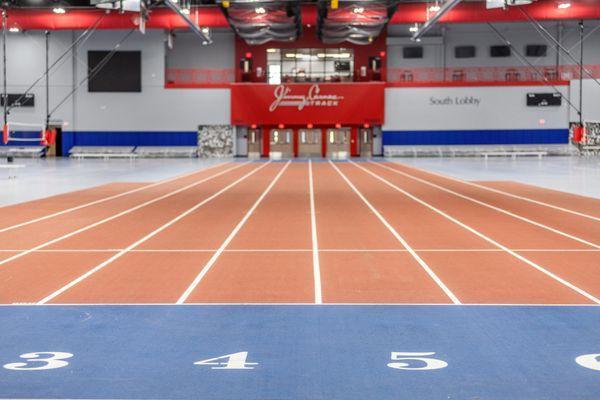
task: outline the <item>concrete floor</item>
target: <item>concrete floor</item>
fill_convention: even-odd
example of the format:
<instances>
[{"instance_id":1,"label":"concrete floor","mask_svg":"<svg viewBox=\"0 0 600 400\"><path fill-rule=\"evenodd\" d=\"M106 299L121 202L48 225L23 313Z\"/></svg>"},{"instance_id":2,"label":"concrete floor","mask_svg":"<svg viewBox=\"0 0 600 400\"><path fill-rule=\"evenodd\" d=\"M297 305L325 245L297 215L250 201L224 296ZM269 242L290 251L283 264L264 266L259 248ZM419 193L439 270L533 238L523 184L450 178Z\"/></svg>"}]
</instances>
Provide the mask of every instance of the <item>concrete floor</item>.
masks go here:
<instances>
[{"instance_id":1,"label":"concrete floor","mask_svg":"<svg viewBox=\"0 0 600 400\"><path fill-rule=\"evenodd\" d=\"M13 204L113 182L151 182L186 173L228 160L222 159L142 159L133 161L127 160L74 160L66 159L17 159L14 163L25 167L13 169L0 168L0 206ZM390 160L468 180L484 181L505 180L520 182L592 197L600 198L600 158L568 157L548 157L541 160L534 158L521 158L514 160L507 158L497 158L486 161L481 158L397 158ZM0 166L6 166L5 160L0 160ZM9 175L16 175L16 179L9 179Z\"/></svg>"}]
</instances>

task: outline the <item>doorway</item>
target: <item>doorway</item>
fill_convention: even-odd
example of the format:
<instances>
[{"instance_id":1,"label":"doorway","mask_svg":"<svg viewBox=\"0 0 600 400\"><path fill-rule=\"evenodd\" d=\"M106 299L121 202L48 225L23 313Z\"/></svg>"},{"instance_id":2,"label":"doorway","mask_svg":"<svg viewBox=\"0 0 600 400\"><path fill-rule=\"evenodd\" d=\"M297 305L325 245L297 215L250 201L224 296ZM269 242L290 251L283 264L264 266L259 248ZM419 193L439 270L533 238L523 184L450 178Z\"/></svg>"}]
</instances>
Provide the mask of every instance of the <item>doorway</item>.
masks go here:
<instances>
[{"instance_id":1,"label":"doorway","mask_svg":"<svg viewBox=\"0 0 600 400\"><path fill-rule=\"evenodd\" d=\"M327 143L327 157L334 159L345 159L349 157L350 153L350 128L338 128L334 129L328 129L326 133Z\"/></svg>"},{"instance_id":2,"label":"doorway","mask_svg":"<svg viewBox=\"0 0 600 400\"><path fill-rule=\"evenodd\" d=\"M299 137L298 153L300 157L305 157L309 158L314 157L321 157L322 153L322 133L321 129L299 129L298 133Z\"/></svg>"},{"instance_id":3,"label":"doorway","mask_svg":"<svg viewBox=\"0 0 600 400\"><path fill-rule=\"evenodd\" d=\"M368 158L372 157L373 153L373 132L371 128L360 128L359 131L359 142L360 156Z\"/></svg>"},{"instance_id":4,"label":"doorway","mask_svg":"<svg viewBox=\"0 0 600 400\"><path fill-rule=\"evenodd\" d=\"M248 141L247 139L248 146L248 158L252 159L256 159L260 158L262 151L262 133L261 129L248 129Z\"/></svg>"},{"instance_id":5,"label":"doorway","mask_svg":"<svg viewBox=\"0 0 600 400\"><path fill-rule=\"evenodd\" d=\"M293 129L271 129L269 134L270 138L270 156L273 158L291 158L293 155Z\"/></svg>"}]
</instances>

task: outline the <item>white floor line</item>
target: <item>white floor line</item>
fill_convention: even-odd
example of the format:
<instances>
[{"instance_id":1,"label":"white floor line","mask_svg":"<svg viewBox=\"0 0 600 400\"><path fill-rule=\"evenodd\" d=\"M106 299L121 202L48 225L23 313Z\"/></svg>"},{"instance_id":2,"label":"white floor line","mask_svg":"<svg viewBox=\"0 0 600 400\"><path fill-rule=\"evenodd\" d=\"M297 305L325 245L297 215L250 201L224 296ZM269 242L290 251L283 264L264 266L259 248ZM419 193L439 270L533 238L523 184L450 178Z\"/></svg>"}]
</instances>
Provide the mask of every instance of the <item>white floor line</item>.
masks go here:
<instances>
[{"instance_id":1,"label":"white floor line","mask_svg":"<svg viewBox=\"0 0 600 400\"><path fill-rule=\"evenodd\" d=\"M309 185L310 207L311 230L312 246L313 272L314 280L315 302L317 304L322 304L322 292L321 277L318 242L316 222L314 186L312 166L312 162L309 158L308 166L309 170Z\"/></svg>"},{"instance_id":2,"label":"white floor line","mask_svg":"<svg viewBox=\"0 0 600 400\"><path fill-rule=\"evenodd\" d=\"M388 186L394 189L409 198L428 208L458 225L495 246L505 251L509 254L539 271L574 291L594 302L600 305L600 299L587 292L546 269L503 245L471 227L463 223L439 209L397 186L367 169L359 165L354 163L355 167L362 170Z\"/></svg>"},{"instance_id":3,"label":"white floor line","mask_svg":"<svg viewBox=\"0 0 600 400\"><path fill-rule=\"evenodd\" d=\"M285 166L282 168L244 216L234 228L223 242L219 248L205 265L199 273L177 301L177 304L181 304L185 302L215 263L223 252L241 229L249 218L250 218L256 209L271 190L289 166L292 160L286 162Z\"/></svg>"},{"instance_id":4,"label":"white floor line","mask_svg":"<svg viewBox=\"0 0 600 400\"><path fill-rule=\"evenodd\" d=\"M461 183L499 194L543 206L557 210L597 221L600 221L600 217L598 217L562 207L523 196L518 195L482 185L477 183L456 178L444 175L428 170L421 170L429 174L448 179ZM409 167L404 164L395 163L409 168L418 169L413 167Z\"/></svg>"},{"instance_id":5,"label":"white floor line","mask_svg":"<svg viewBox=\"0 0 600 400\"><path fill-rule=\"evenodd\" d=\"M517 219L570 239L595 248L600 250L600 245L586 240L541 223L530 219L518 214L513 213L507 210L459 193L445 187L395 169L382 164L373 162L370 163L377 165L377 166L416 181L461 198L491 209Z\"/></svg>"},{"instance_id":6,"label":"white floor line","mask_svg":"<svg viewBox=\"0 0 600 400\"><path fill-rule=\"evenodd\" d=\"M44 304L53 299L84 280L124 255L131 250L135 248L166 229L224 193L266 166L271 162L267 162L259 167L252 170L212 195L203 200L171 220L119 252L71 282L42 299L36 304Z\"/></svg>"},{"instance_id":7,"label":"white floor line","mask_svg":"<svg viewBox=\"0 0 600 400\"><path fill-rule=\"evenodd\" d=\"M145 307L149 306L164 307L192 307L196 306L209 307L242 307L249 306L258 307L291 306L304 307L308 306L319 307L327 306L346 307L358 306L375 307L386 307L390 306L407 307L427 307L431 306L456 307L571 307L596 308L600 310L600 305L587 303L559 303L555 304L539 303L465 303L461 304L447 303L327 303L323 305L317 305L313 302L308 303L304 302L292 303L274 303L270 302L260 303L207 303L195 302L178 304L174 303L55 303L40 305L33 303L22 303L0 304L0 308L23 307L31 306L40 307L104 307L108 306L135 307Z\"/></svg>"},{"instance_id":8,"label":"white floor line","mask_svg":"<svg viewBox=\"0 0 600 400\"><path fill-rule=\"evenodd\" d=\"M78 229L69 233L46 242L0 261L0 266L31 253L86 231L135 211L152 204L170 197L222 175L247 164L245 163L225 170L195 182L182 188L176 190L150 200L128 209L96 222Z\"/></svg>"},{"instance_id":9,"label":"white floor line","mask_svg":"<svg viewBox=\"0 0 600 400\"><path fill-rule=\"evenodd\" d=\"M322 253L328 252L333 253L337 252L342 253L352 252L359 253L404 253L409 251L403 248L393 249L359 249L337 248L333 249L319 248L317 252ZM434 248L417 248L413 249L418 253L427 252L440 252L445 253L449 252L462 253L493 252L504 252L504 249L496 248L462 249ZM133 249L128 252L132 253L213 253L219 249ZM121 248L116 249L41 249L32 252L34 253L114 253L124 250ZM312 248L303 249L299 248L297 249L225 249L224 252L231 253L251 253L304 252L313 252ZM540 249L514 248L510 250L517 252L528 252L551 253L563 252L580 253L600 253L600 249ZM10 249L6 250L0 250L0 252L10 253L26 251L28 249Z\"/></svg>"},{"instance_id":10,"label":"white floor line","mask_svg":"<svg viewBox=\"0 0 600 400\"><path fill-rule=\"evenodd\" d=\"M20 223L0 229L0 233L6 232L12 230L49 219L72 212L85 208L99 204L122 197L145 190L171 182L176 180L185 178L201 172L213 169L219 166L226 165L230 163L220 163L200 170L163 180L134 189L121 193L103 198L67 209ZM69 194L68 192L61 195ZM94 188L90 188L89 190Z\"/></svg>"},{"instance_id":11,"label":"white floor line","mask_svg":"<svg viewBox=\"0 0 600 400\"><path fill-rule=\"evenodd\" d=\"M358 196L393 235L411 255L434 281L444 292L451 300L455 304L462 304L458 298L443 282L428 265L414 250L406 241L365 197L331 160L330 164Z\"/></svg>"}]
</instances>

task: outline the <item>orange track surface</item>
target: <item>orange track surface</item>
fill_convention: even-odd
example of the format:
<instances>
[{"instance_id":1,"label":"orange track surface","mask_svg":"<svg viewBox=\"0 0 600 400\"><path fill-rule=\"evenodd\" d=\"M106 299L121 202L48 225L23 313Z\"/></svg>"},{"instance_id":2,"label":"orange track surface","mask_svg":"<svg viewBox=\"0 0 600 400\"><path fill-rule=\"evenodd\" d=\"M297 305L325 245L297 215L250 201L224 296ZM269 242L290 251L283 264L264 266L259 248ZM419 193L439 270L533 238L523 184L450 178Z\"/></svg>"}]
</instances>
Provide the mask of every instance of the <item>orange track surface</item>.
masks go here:
<instances>
[{"instance_id":1,"label":"orange track surface","mask_svg":"<svg viewBox=\"0 0 600 400\"><path fill-rule=\"evenodd\" d=\"M312 162L317 245L312 239L309 163L278 163L224 164L80 209L0 233L0 257L0 303L27 303L45 301L52 303L176 303L188 288L190 293L180 301L215 303L314 303L320 293L323 303L452 303L448 290L462 303L589 304L600 295L600 249L600 222L488 191L461 182L393 163L381 164L409 175L402 175L373 163L335 163L338 168L390 226L386 226L355 192L329 162ZM115 184L0 209L7 217L0 227L7 227L134 189L139 186ZM519 184L489 183L490 187L592 215L600 209L600 201ZM538 226L432 186L428 182L543 225ZM389 186L382 179L440 210L446 217ZM204 179L208 180L161 199L156 199ZM416 253L412 255L390 229L394 230ZM448 218L452 218L480 233L480 237ZM102 221L134 207L138 208L108 221ZM318 251L317 263L313 263L313 248ZM278 175L280 179L265 193Z\"/></svg>"}]
</instances>

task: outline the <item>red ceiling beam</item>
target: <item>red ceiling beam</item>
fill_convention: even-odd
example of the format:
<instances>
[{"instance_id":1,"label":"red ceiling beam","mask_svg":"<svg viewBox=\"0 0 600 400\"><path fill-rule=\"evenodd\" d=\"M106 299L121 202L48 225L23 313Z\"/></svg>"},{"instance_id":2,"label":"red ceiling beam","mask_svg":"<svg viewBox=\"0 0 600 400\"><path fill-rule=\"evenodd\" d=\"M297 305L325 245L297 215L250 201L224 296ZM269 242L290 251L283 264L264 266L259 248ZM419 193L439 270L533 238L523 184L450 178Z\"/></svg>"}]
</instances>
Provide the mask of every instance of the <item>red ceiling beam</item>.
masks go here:
<instances>
[{"instance_id":1,"label":"red ceiling beam","mask_svg":"<svg viewBox=\"0 0 600 400\"><path fill-rule=\"evenodd\" d=\"M51 30L84 29L90 27L104 11L98 10L70 10L67 14L59 15L47 9L10 9L8 13L8 26L16 26L25 30ZM485 10L485 2L466 2L458 5L447 15L442 18L441 22L452 23L513 22L526 21L526 17L515 7L504 9ZM600 19L600 0L586 0L572 1L572 7L565 9L557 9L555 0L541 0L526 7L532 17L538 20L559 20ZM188 29L187 24L178 15L167 9L157 9L152 11L150 19L147 23L147 29ZM421 23L426 21L425 3L402 3L398 8L390 23L395 24L411 24L417 22ZM114 11L104 18L98 29L126 29L135 27L136 14L132 13L121 14ZM212 27L229 27L227 21L218 7L204 7L199 9L198 16L198 25ZM303 25L316 25L316 6L306 5L302 7L302 15ZM194 11L191 16L195 21Z\"/></svg>"}]
</instances>

